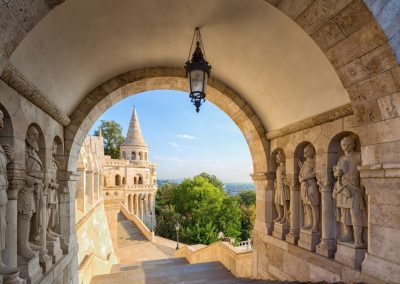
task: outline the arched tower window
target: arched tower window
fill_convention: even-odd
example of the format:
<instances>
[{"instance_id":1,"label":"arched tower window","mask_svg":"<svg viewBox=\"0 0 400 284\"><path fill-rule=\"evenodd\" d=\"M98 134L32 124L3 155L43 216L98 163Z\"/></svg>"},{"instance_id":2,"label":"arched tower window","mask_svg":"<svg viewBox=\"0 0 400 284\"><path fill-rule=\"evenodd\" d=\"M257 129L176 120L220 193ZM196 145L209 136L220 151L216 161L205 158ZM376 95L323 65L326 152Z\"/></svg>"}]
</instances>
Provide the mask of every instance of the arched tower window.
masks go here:
<instances>
[{"instance_id":1,"label":"arched tower window","mask_svg":"<svg viewBox=\"0 0 400 284\"><path fill-rule=\"evenodd\" d=\"M134 177L134 183L136 186L137 182L137 177Z\"/></svg>"},{"instance_id":2,"label":"arched tower window","mask_svg":"<svg viewBox=\"0 0 400 284\"><path fill-rule=\"evenodd\" d=\"M136 160L136 152L132 151L131 156L131 160Z\"/></svg>"},{"instance_id":3,"label":"arched tower window","mask_svg":"<svg viewBox=\"0 0 400 284\"><path fill-rule=\"evenodd\" d=\"M124 176L122 179L122 184L125 185L126 183L126 178Z\"/></svg>"},{"instance_id":4,"label":"arched tower window","mask_svg":"<svg viewBox=\"0 0 400 284\"><path fill-rule=\"evenodd\" d=\"M143 180L142 176L139 176L138 179L138 184L143 184Z\"/></svg>"},{"instance_id":5,"label":"arched tower window","mask_svg":"<svg viewBox=\"0 0 400 284\"><path fill-rule=\"evenodd\" d=\"M143 152L139 152L139 159L142 160L143 160Z\"/></svg>"},{"instance_id":6,"label":"arched tower window","mask_svg":"<svg viewBox=\"0 0 400 284\"><path fill-rule=\"evenodd\" d=\"M121 179L120 175L116 175L115 178L115 185L120 185L121 183Z\"/></svg>"}]
</instances>

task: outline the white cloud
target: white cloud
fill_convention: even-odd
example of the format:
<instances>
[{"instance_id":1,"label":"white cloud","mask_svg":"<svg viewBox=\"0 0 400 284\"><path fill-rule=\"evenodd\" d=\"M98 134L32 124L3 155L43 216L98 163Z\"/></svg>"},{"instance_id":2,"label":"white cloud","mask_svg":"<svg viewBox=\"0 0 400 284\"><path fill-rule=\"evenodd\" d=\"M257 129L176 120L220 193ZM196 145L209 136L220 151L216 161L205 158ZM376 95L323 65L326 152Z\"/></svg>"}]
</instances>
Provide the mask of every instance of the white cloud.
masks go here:
<instances>
[{"instance_id":1,"label":"white cloud","mask_svg":"<svg viewBox=\"0 0 400 284\"><path fill-rule=\"evenodd\" d=\"M196 137L186 134L179 134L176 136L180 138L192 140L197 139Z\"/></svg>"},{"instance_id":2,"label":"white cloud","mask_svg":"<svg viewBox=\"0 0 400 284\"><path fill-rule=\"evenodd\" d=\"M158 156L154 156L155 159L160 160L173 161L182 162L182 160L176 157L172 157Z\"/></svg>"},{"instance_id":3,"label":"white cloud","mask_svg":"<svg viewBox=\"0 0 400 284\"><path fill-rule=\"evenodd\" d=\"M177 148L181 148L182 147L178 144L174 142L169 142L169 146L170 145Z\"/></svg>"}]
</instances>

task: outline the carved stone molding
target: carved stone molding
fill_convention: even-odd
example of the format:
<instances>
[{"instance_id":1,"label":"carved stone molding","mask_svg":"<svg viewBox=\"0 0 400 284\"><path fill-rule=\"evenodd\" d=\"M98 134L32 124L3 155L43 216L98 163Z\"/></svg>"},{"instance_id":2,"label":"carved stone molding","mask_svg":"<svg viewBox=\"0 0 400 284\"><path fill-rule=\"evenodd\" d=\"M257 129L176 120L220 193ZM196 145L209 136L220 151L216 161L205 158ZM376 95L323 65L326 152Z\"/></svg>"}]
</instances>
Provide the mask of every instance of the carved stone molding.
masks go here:
<instances>
[{"instance_id":1,"label":"carved stone molding","mask_svg":"<svg viewBox=\"0 0 400 284\"><path fill-rule=\"evenodd\" d=\"M278 138L287 135L316 126L326 123L331 122L336 120L354 114L350 103L345 105L341 106L323 113L305 119L276 130L267 133L266 136L269 140Z\"/></svg>"},{"instance_id":2,"label":"carved stone molding","mask_svg":"<svg viewBox=\"0 0 400 284\"><path fill-rule=\"evenodd\" d=\"M24 97L37 106L53 118L63 126L67 126L71 121L69 117L54 103L47 98L44 94L25 78L22 74L18 72L15 67L8 63L4 68L0 78L2 80L12 88Z\"/></svg>"}]
</instances>

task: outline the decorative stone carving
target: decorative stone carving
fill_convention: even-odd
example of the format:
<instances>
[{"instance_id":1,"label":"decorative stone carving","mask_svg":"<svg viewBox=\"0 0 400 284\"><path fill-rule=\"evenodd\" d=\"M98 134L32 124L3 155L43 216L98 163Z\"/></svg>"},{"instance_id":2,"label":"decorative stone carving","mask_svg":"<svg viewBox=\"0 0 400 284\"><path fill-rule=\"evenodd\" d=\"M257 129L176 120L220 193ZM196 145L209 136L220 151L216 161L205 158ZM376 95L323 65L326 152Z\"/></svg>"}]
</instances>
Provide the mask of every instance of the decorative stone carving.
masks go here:
<instances>
[{"instance_id":1,"label":"decorative stone carving","mask_svg":"<svg viewBox=\"0 0 400 284\"><path fill-rule=\"evenodd\" d=\"M28 128L26 140L25 163L26 168L25 185L19 192L18 197L18 221L17 236L18 254L26 259L33 259L37 254L33 251L39 251L40 247L29 242L31 223L32 217L34 213L38 213L40 209L40 202L44 187L43 179L44 179L42 163L38 155L39 148L38 144L39 138L39 131L32 125ZM39 230L41 225L45 225L40 223L40 214L36 214L32 227L33 230L32 235L36 241L39 241Z\"/></svg>"},{"instance_id":2,"label":"decorative stone carving","mask_svg":"<svg viewBox=\"0 0 400 284\"><path fill-rule=\"evenodd\" d=\"M0 274L11 274L17 272L18 268L14 267L10 267L4 264L3 259L2 252L3 254L6 244L6 238L7 220L6 216L7 212L7 205L8 201L7 192L8 187L7 168L7 164L13 159L14 155L14 148L9 145L0 145ZM3 120L4 114L0 109L0 128L3 128Z\"/></svg>"},{"instance_id":3,"label":"decorative stone carving","mask_svg":"<svg viewBox=\"0 0 400 284\"><path fill-rule=\"evenodd\" d=\"M57 237L58 238L62 236L54 232L55 228L59 225L58 192L59 185L57 179L58 169L57 162L54 156L57 154L58 145L56 141L54 141L52 151L53 154L50 167L49 178L50 179L48 187L47 210L48 223L47 230L47 241L57 241Z\"/></svg>"},{"instance_id":4,"label":"decorative stone carving","mask_svg":"<svg viewBox=\"0 0 400 284\"><path fill-rule=\"evenodd\" d=\"M290 195L289 186L286 179L285 158L283 153L280 149L276 155L276 162L277 166L276 173L276 178L274 183L275 195L274 199L276 208L278 214L277 218L274 219L274 223L284 224L288 222L288 217L289 205Z\"/></svg>"},{"instance_id":5,"label":"decorative stone carving","mask_svg":"<svg viewBox=\"0 0 400 284\"><path fill-rule=\"evenodd\" d=\"M352 136L346 136L341 141L341 146L344 152L344 154L339 160L337 164L333 169L336 180L335 186L332 195L336 201L337 213L337 220L343 224L345 229L344 235L339 238L339 242L352 242L352 228L353 230L355 248L363 248L365 245L362 238L363 234L363 227L367 227L367 218L364 200L364 193L360 185L360 174L357 167L361 165L361 158L360 153L355 153L355 142Z\"/></svg>"},{"instance_id":6,"label":"decorative stone carving","mask_svg":"<svg viewBox=\"0 0 400 284\"><path fill-rule=\"evenodd\" d=\"M301 184L301 195L304 207L306 212L308 223L304 225L303 229L311 230L314 234L319 231L319 223L320 217L319 211L320 199L316 176L315 167L315 151L312 145L307 145L304 149L304 156L306 160L303 162L299 161L300 172L299 173L299 181Z\"/></svg>"}]
</instances>

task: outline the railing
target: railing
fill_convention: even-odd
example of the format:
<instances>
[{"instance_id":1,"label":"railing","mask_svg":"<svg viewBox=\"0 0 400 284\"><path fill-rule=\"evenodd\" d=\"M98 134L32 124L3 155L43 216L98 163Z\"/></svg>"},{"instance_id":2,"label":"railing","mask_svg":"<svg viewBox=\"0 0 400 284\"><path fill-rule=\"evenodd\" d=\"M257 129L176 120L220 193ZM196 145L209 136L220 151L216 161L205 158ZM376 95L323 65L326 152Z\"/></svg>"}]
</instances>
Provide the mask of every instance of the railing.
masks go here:
<instances>
[{"instance_id":1,"label":"railing","mask_svg":"<svg viewBox=\"0 0 400 284\"><path fill-rule=\"evenodd\" d=\"M237 277L242 278L252 278L253 258L253 250L242 250L239 248L233 246L229 243L220 241L207 246L185 246L180 249L176 252L176 256L181 257L185 257L190 264L196 263L200 263L216 261L220 262L230 271Z\"/></svg>"},{"instance_id":2,"label":"railing","mask_svg":"<svg viewBox=\"0 0 400 284\"><path fill-rule=\"evenodd\" d=\"M249 239L245 241L242 241L240 242L238 247L236 247L236 249L245 250L251 250L252 248L251 244L251 240Z\"/></svg>"},{"instance_id":3,"label":"railing","mask_svg":"<svg viewBox=\"0 0 400 284\"><path fill-rule=\"evenodd\" d=\"M151 184L153 185L125 185L124 188L126 190L144 190L142 189L149 190L155 190L157 189L157 185L155 184Z\"/></svg>"}]
</instances>

